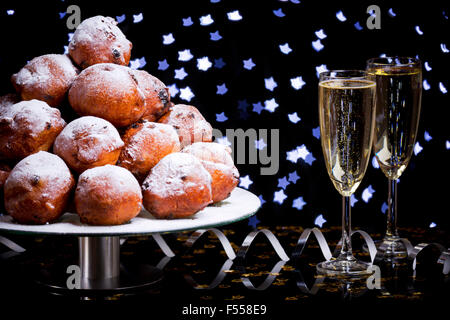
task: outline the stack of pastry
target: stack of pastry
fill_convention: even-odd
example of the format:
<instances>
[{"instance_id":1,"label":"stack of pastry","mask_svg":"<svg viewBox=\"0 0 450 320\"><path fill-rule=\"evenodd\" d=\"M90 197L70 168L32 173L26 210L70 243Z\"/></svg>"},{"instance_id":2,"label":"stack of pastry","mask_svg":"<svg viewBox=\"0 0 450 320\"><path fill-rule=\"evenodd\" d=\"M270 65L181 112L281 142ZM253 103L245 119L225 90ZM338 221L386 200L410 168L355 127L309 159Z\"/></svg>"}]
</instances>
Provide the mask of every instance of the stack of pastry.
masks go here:
<instances>
[{"instance_id":1,"label":"stack of pastry","mask_svg":"<svg viewBox=\"0 0 450 320\"><path fill-rule=\"evenodd\" d=\"M69 55L49 54L34 58L10 78L17 93L0 96L0 185L4 199L4 208L18 223L39 224L54 222L70 207L78 213L82 222L91 225L112 225L123 224L138 215L143 206L156 218L165 219L189 217L210 204L224 200L237 185L239 176L228 147L212 142L212 128L195 106L171 103L169 91L162 81L144 71L128 68L132 46L118 27L116 21L110 17L96 16L83 21L76 30L69 45Z\"/></svg>"}]
</instances>

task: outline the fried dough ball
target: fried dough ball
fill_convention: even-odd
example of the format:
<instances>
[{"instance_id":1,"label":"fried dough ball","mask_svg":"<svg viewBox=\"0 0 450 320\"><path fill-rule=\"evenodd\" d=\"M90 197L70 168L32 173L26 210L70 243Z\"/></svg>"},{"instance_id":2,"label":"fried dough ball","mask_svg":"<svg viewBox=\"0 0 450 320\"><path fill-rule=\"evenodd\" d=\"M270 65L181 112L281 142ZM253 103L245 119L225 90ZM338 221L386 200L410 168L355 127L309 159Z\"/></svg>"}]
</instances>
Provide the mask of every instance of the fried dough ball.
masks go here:
<instances>
[{"instance_id":1,"label":"fried dough ball","mask_svg":"<svg viewBox=\"0 0 450 320\"><path fill-rule=\"evenodd\" d=\"M18 102L20 102L20 98L17 94L13 93L9 93L0 97L0 112L1 114L3 108L6 108Z\"/></svg>"},{"instance_id":2,"label":"fried dough ball","mask_svg":"<svg viewBox=\"0 0 450 320\"><path fill-rule=\"evenodd\" d=\"M195 142L212 142L212 127L201 114L198 109L191 105L177 104L170 108L168 112L158 120L158 122L172 125L177 130L182 148Z\"/></svg>"},{"instance_id":3,"label":"fried dough ball","mask_svg":"<svg viewBox=\"0 0 450 320\"><path fill-rule=\"evenodd\" d=\"M59 218L64 211L70 195L75 183L74 179L69 169L62 159L55 155L44 151L40 151L25 158L18 163L13 169L6 180L4 187L5 205L6 210L17 222L25 224L45 224L53 221Z\"/></svg>"},{"instance_id":4,"label":"fried dough ball","mask_svg":"<svg viewBox=\"0 0 450 320\"><path fill-rule=\"evenodd\" d=\"M211 187L211 176L198 159L189 153L172 153L163 158L152 170L143 183L142 188L143 188L144 206L153 216L159 219L163 219L182 218L191 216L208 205L212 202Z\"/></svg>"},{"instance_id":5,"label":"fried dough ball","mask_svg":"<svg viewBox=\"0 0 450 320\"><path fill-rule=\"evenodd\" d=\"M59 54L48 54L34 58L30 61L17 73L11 76L11 80L14 87L23 100L29 100L36 99L44 101L53 107L57 107L64 99L69 88L74 80L78 76L79 71L72 63L70 59L67 55Z\"/></svg>"},{"instance_id":6,"label":"fried dough ball","mask_svg":"<svg viewBox=\"0 0 450 320\"><path fill-rule=\"evenodd\" d=\"M127 169L134 174L139 181L145 179L149 172L162 158L171 153L180 151L180 145L177 133L173 127L169 125L145 121L141 121L130 126L122 137L125 146L122 150L119 158L118 165Z\"/></svg>"},{"instance_id":7,"label":"fried dough ball","mask_svg":"<svg viewBox=\"0 0 450 320\"><path fill-rule=\"evenodd\" d=\"M5 212L4 207L4 185L10 173L11 169L9 166L3 163L0 163L0 212Z\"/></svg>"},{"instance_id":8,"label":"fried dough ball","mask_svg":"<svg viewBox=\"0 0 450 320\"><path fill-rule=\"evenodd\" d=\"M97 117L87 116L76 119L69 123L56 138L53 149L54 153L61 157L67 163L69 167L79 173L91 168L116 163L119 157L121 150L124 145L117 130L112 124L105 120Z\"/></svg>"},{"instance_id":9,"label":"fried dough ball","mask_svg":"<svg viewBox=\"0 0 450 320\"><path fill-rule=\"evenodd\" d=\"M145 98L137 83L133 70L127 67L108 63L94 65L82 71L79 76L75 79L69 91L69 102L73 109L80 115L89 115L99 117L109 121L115 126L120 127L128 126L141 118L145 111Z\"/></svg>"},{"instance_id":10,"label":"fried dough ball","mask_svg":"<svg viewBox=\"0 0 450 320\"><path fill-rule=\"evenodd\" d=\"M193 155L200 159L201 162L205 168L210 174L212 178L212 198L214 203L221 201L229 197L232 190L236 187L239 182L239 173L234 164L231 154L231 150L229 147L216 143L212 143L196 142L184 148L182 152L188 153Z\"/></svg>"},{"instance_id":11,"label":"fried dough ball","mask_svg":"<svg viewBox=\"0 0 450 320\"><path fill-rule=\"evenodd\" d=\"M127 222L139 214L142 207L142 193L139 183L129 171L123 168L113 165L112 164L85 170L79 177L77 187L75 193L75 202L76 210L80 218L81 222L91 225L119 225Z\"/></svg>"},{"instance_id":12,"label":"fried dough ball","mask_svg":"<svg viewBox=\"0 0 450 320\"><path fill-rule=\"evenodd\" d=\"M128 65L130 59L132 44L117 26L117 22L112 17L94 16L83 21L77 28L73 35L68 48L70 55L77 65L84 69L92 65L100 63L112 63L120 65Z\"/></svg>"},{"instance_id":13,"label":"fried dough ball","mask_svg":"<svg viewBox=\"0 0 450 320\"><path fill-rule=\"evenodd\" d=\"M10 173L11 169L7 164L1 163L0 164L0 190L4 190L3 189L4 184ZM3 192L0 192L0 196L1 196Z\"/></svg>"},{"instance_id":14,"label":"fried dough ball","mask_svg":"<svg viewBox=\"0 0 450 320\"><path fill-rule=\"evenodd\" d=\"M140 88L144 94L145 98L145 111L142 117L143 118L149 121L155 121L167 112L169 108L172 104L170 101L170 97L169 90L162 81L143 70L134 70L135 77L137 81Z\"/></svg>"},{"instance_id":15,"label":"fried dough ball","mask_svg":"<svg viewBox=\"0 0 450 320\"><path fill-rule=\"evenodd\" d=\"M66 125L65 121L61 118L61 114L59 110L55 108L51 108L47 103L37 100L29 100L20 102L0 109L0 159L12 159L19 160L31 154L41 151L46 151L50 149L56 137Z\"/></svg>"}]
</instances>

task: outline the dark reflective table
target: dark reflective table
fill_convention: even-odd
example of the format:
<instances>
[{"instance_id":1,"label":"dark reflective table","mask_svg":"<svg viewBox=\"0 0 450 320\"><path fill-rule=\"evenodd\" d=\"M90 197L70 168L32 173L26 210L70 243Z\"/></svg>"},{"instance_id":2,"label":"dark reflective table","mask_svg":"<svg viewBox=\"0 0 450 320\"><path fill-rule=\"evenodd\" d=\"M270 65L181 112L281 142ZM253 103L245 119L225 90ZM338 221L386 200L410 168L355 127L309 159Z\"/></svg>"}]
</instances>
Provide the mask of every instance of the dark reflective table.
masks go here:
<instances>
[{"instance_id":1,"label":"dark reflective table","mask_svg":"<svg viewBox=\"0 0 450 320\"><path fill-rule=\"evenodd\" d=\"M338 279L317 275L315 265L324 259L315 237L309 240L300 257L285 261L277 255L267 237L257 235L247 250L244 258L239 257L242 242L250 230L243 222L220 229L232 247L225 249L215 233L206 232L192 242L193 231L161 235L175 255L171 257L166 256L152 236L123 238L121 248L121 266L130 272L145 273L158 272L160 277L150 286L134 290L104 293L85 296L76 290L54 291L43 279L66 281L71 274L66 272L68 266L77 264L78 242L69 238L8 236L8 238L27 248L27 252L15 254L2 246L0 250L0 290L2 303L30 298L48 303L65 302L70 303L88 299L92 303L114 300L120 303L130 303L154 310L161 309L173 318L182 317L184 312L193 313L207 310L199 307L216 307L214 318L241 316L234 305L243 305L240 312L251 313L257 319L274 319L273 315L288 312L300 312L307 307L348 304L354 306L404 306L408 308L426 304L444 305L448 301L450 289L449 275L443 275L443 265L437 262L440 252L431 247L425 249L417 257L416 270L412 269L411 261L374 262L379 267L370 278ZM304 228L297 226L278 226L270 229L287 255L291 255ZM438 242L446 246L449 242L449 236L437 230L403 229L413 244L424 242ZM321 229L331 249L335 247L339 239L339 226ZM354 238L355 253L362 259L369 260L369 254L363 250L363 241ZM229 257L231 251L238 252L238 257ZM380 238L381 234L370 234L374 238Z\"/></svg>"}]
</instances>

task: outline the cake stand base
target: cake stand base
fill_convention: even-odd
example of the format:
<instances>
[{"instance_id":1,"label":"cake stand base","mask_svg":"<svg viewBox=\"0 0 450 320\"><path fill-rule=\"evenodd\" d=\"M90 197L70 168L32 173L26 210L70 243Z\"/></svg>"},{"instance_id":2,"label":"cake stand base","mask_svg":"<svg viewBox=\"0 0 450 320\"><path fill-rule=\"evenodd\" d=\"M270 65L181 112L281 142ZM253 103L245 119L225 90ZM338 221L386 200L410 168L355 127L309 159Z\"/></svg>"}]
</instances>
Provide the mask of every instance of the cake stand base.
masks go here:
<instances>
[{"instance_id":1,"label":"cake stand base","mask_svg":"<svg viewBox=\"0 0 450 320\"><path fill-rule=\"evenodd\" d=\"M120 238L117 236L110 236L106 237L79 237L79 265L69 266L66 273L43 269L39 273L38 279L36 280L38 284L45 287L49 292L54 294L84 296L111 296L117 294L123 294L132 293L149 290L156 287L163 278L163 272L158 268L144 264L126 267L120 264Z\"/></svg>"}]
</instances>

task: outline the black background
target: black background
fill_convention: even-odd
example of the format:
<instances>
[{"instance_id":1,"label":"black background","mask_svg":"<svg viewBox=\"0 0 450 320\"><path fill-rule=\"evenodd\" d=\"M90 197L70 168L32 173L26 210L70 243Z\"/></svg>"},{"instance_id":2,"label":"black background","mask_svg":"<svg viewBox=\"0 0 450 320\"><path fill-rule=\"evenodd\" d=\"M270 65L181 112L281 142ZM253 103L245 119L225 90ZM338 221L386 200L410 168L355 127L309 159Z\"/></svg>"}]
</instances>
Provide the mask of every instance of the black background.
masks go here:
<instances>
[{"instance_id":1,"label":"black background","mask_svg":"<svg viewBox=\"0 0 450 320\"><path fill-rule=\"evenodd\" d=\"M382 54L416 56L429 63L433 70L422 73L432 88L423 92L421 120L417 140L424 149L413 157L399 184L399 226L428 229L432 221L437 226L428 232L444 235L448 242L449 218L448 200L449 154L446 143L450 138L448 127L449 113L449 94L439 91L439 81L449 90L448 67L449 53L442 52L440 45L444 43L450 48L448 40L448 4L428 1L413 5L409 2L356 1L352 2L334 1L330 4L319 1L303 1L298 4L287 1L242 1L222 0L215 4L207 0L193 1L128 1L124 2L64 1L22 3L2 1L0 11L0 93L13 92L9 77L35 56L50 53L63 53L68 41L67 15L61 19L59 14L71 4L80 5L82 19L97 15L116 17L125 14L127 19L118 25L133 44L132 59L145 57L147 63L143 69L158 77L167 85L176 84L178 88L189 86L196 95L189 103L198 107L213 127L223 130L230 128L280 129L280 170L275 176L260 176L259 165L239 165L241 176L249 176L253 182L248 190L263 197L266 202L256 215L260 225L272 228L282 225L314 226L315 219L320 213L327 220L324 227L340 224L340 197L328 178L323 160L320 141L312 135L312 129L318 127L316 66L324 64L330 69L364 69L366 59ZM385 227L385 216L380 210L387 197L387 181L382 172L369 165L366 175L355 195L358 200L353 209L353 225L368 231L382 233ZM282 205L273 202L274 192L279 191L278 180L295 170L301 178L297 183L288 185L285 192L288 197ZM295 164L286 160L286 153L304 144L316 159L310 166L301 159ZM381 30L366 29L367 7L376 3L381 9ZM223 68L212 67L206 71L197 70L197 59L206 56L213 62L221 57L226 64ZM254 113L252 104L276 98L279 106L274 113L263 110L260 114ZM310 43L317 39L314 32L322 29L326 34L323 51L316 52ZM178 50L190 49L195 58L187 62L178 61ZM300 90L293 90L289 80L300 75L307 84ZM361 194L370 184L375 191L368 204L362 201ZM274 78L278 85L272 93L264 87L264 78ZM210 13L215 22L208 26L200 26L199 18ZM174 79L174 69L184 68L189 75L183 80ZM300 211L292 207L292 201L301 196L307 204ZM230 21L226 14L237 9L243 18L239 21ZM164 46L162 36L172 32L176 42ZM278 46L288 42L292 52L287 55L281 53ZM296 111L301 119L297 124L290 122L287 115ZM256 66L251 70L243 69L243 61L251 58ZM217 86L224 83L229 91L224 95L216 95ZM166 59L170 67L164 71L158 70L158 62ZM210 41L210 33L218 30L223 39ZM217 123L216 115L224 111L229 120ZM182 19L190 16L194 24L189 27L182 26ZM143 12L143 21L133 24L133 15ZM342 23L335 17L340 9L348 20ZM245 100L249 104L245 112L237 106ZM285 17L277 17L272 11L281 8ZM424 141L425 130L431 135L432 141ZM177 103L186 103L177 95L172 100ZM387 13L390 7L397 14L394 18ZM419 35L414 29L419 25L424 35ZM364 30L357 30L354 25L358 21ZM15 9L14 15L6 15L9 9Z\"/></svg>"}]
</instances>

